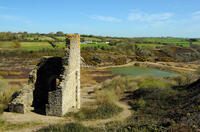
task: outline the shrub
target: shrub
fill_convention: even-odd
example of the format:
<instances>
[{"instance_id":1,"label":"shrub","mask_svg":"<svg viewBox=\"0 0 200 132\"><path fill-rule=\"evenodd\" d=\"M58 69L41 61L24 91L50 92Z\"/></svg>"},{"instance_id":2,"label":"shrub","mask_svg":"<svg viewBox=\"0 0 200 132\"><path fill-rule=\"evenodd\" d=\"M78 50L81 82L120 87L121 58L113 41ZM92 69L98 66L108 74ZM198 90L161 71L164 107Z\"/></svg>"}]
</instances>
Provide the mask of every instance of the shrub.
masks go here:
<instances>
[{"instance_id":1,"label":"shrub","mask_svg":"<svg viewBox=\"0 0 200 132\"><path fill-rule=\"evenodd\" d=\"M126 64L127 60L127 57L119 57L115 59L114 60L114 64L117 65L121 65Z\"/></svg>"},{"instance_id":2,"label":"shrub","mask_svg":"<svg viewBox=\"0 0 200 132\"><path fill-rule=\"evenodd\" d=\"M175 80L178 86L182 86L185 85L185 78L182 76L177 76L172 78L174 79L172 80Z\"/></svg>"},{"instance_id":3,"label":"shrub","mask_svg":"<svg viewBox=\"0 0 200 132\"><path fill-rule=\"evenodd\" d=\"M146 104L145 100L143 99L139 99L138 104L140 108L144 108Z\"/></svg>"},{"instance_id":4,"label":"shrub","mask_svg":"<svg viewBox=\"0 0 200 132\"><path fill-rule=\"evenodd\" d=\"M6 106L2 104L0 104L0 114L2 114L4 109Z\"/></svg>"},{"instance_id":5,"label":"shrub","mask_svg":"<svg viewBox=\"0 0 200 132\"><path fill-rule=\"evenodd\" d=\"M190 84L196 80L197 78L197 77L194 73L188 72L186 72L184 76L185 78L185 83L186 85Z\"/></svg>"},{"instance_id":6,"label":"shrub","mask_svg":"<svg viewBox=\"0 0 200 132\"><path fill-rule=\"evenodd\" d=\"M21 48L21 45L18 43L20 42L14 41L12 46L14 47L12 48Z\"/></svg>"}]
</instances>

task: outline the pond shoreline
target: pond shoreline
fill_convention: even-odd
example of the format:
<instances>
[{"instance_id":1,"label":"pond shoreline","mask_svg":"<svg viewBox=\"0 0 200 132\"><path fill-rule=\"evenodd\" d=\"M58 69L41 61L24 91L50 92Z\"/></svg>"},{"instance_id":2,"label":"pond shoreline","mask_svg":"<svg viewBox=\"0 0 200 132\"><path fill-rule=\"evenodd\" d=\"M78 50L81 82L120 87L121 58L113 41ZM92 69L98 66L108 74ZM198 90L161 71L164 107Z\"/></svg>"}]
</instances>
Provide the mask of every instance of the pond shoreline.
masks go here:
<instances>
[{"instance_id":1,"label":"pond shoreline","mask_svg":"<svg viewBox=\"0 0 200 132\"><path fill-rule=\"evenodd\" d=\"M132 62L122 65L105 66L100 67L96 67L96 68L101 69L105 69L117 67L135 66L141 67L152 68L162 70L168 72L173 72L181 74L185 74L187 72L192 72L194 73L199 65L188 63L190 64L175 62L156 62L158 63L150 62L143 62L135 61L133 62Z\"/></svg>"}]
</instances>

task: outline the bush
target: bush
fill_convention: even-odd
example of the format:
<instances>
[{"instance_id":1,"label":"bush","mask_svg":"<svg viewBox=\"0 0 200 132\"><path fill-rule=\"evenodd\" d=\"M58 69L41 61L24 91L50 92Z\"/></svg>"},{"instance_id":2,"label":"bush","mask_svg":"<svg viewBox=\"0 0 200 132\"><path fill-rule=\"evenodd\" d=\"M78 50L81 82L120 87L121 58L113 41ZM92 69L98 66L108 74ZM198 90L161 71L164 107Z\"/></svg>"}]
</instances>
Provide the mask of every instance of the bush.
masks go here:
<instances>
[{"instance_id":1,"label":"bush","mask_svg":"<svg viewBox=\"0 0 200 132\"><path fill-rule=\"evenodd\" d=\"M184 76L185 78L185 84L188 85L195 81L197 78L197 77L194 73L188 72L186 72Z\"/></svg>"},{"instance_id":2,"label":"bush","mask_svg":"<svg viewBox=\"0 0 200 132\"><path fill-rule=\"evenodd\" d=\"M175 80L178 86L182 86L185 85L185 78L182 76L177 76L172 78L174 79L172 80Z\"/></svg>"},{"instance_id":3,"label":"bush","mask_svg":"<svg viewBox=\"0 0 200 132\"><path fill-rule=\"evenodd\" d=\"M14 47L12 48L21 48L21 45L18 43L20 42L14 41L12 46Z\"/></svg>"},{"instance_id":4,"label":"bush","mask_svg":"<svg viewBox=\"0 0 200 132\"><path fill-rule=\"evenodd\" d=\"M2 114L4 109L6 106L2 104L0 104L0 116Z\"/></svg>"}]
</instances>

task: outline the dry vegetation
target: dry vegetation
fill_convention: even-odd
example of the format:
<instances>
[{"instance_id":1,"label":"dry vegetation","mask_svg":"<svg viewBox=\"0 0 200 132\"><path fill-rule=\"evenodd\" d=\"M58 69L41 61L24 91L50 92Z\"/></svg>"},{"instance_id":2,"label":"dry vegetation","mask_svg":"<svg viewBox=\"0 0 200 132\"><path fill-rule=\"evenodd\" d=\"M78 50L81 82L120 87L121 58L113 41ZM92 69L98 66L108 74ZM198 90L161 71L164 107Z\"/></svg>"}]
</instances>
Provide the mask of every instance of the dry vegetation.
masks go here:
<instances>
[{"instance_id":1,"label":"dry vegetation","mask_svg":"<svg viewBox=\"0 0 200 132\"><path fill-rule=\"evenodd\" d=\"M3 79L1 77L0 80L0 106L3 106L1 107L6 108L7 105L11 99L13 94L17 91L20 90L20 87L16 85L11 85ZM2 111L1 109L0 111Z\"/></svg>"}]
</instances>

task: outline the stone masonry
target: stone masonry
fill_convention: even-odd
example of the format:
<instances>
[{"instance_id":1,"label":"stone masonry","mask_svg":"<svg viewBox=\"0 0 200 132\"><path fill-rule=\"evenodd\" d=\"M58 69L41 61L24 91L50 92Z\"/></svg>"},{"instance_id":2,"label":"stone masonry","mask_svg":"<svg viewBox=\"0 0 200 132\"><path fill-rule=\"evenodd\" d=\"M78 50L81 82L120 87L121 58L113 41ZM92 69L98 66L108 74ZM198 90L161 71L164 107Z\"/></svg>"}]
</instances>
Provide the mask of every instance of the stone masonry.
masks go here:
<instances>
[{"instance_id":1,"label":"stone masonry","mask_svg":"<svg viewBox=\"0 0 200 132\"><path fill-rule=\"evenodd\" d=\"M80 53L80 34L74 34L67 37L69 43L68 52L66 58L56 57L43 57L40 62L29 75L29 79L28 84L23 87L21 91L17 94L9 104L9 111L21 113L25 113L29 111L33 107L35 112L47 115L56 116L62 116L67 113L70 108L75 108L80 109L80 64L81 60Z\"/></svg>"}]
</instances>

